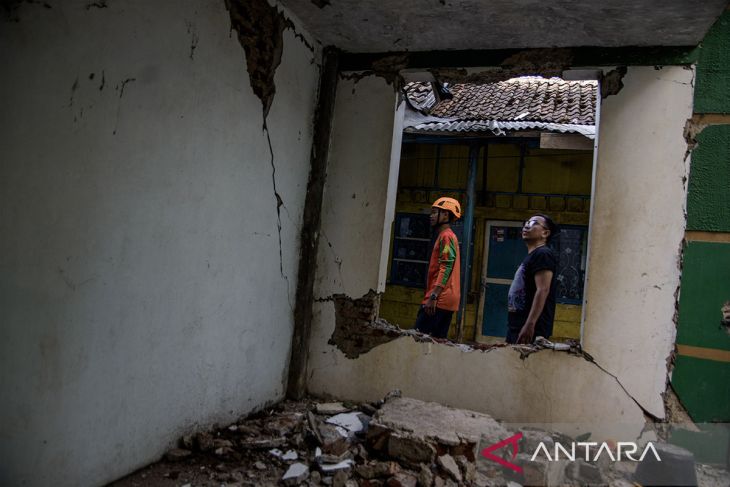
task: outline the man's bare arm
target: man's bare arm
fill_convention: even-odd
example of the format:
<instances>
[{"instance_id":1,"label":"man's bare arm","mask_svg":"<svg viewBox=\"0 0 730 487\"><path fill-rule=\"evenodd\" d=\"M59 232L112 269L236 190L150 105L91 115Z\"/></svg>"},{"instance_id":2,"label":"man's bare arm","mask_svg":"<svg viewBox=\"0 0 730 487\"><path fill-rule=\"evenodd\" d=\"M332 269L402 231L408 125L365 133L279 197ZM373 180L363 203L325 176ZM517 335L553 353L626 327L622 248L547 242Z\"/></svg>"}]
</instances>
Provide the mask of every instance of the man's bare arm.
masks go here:
<instances>
[{"instance_id":1,"label":"man's bare arm","mask_svg":"<svg viewBox=\"0 0 730 487\"><path fill-rule=\"evenodd\" d=\"M549 293L553 275L553 271L548 270L537 271L535 277L536 291L528 317L519 334L517 339L517 343L532 343L535 329L536 323L544 308Z\"/></svg>"}]
</instances>

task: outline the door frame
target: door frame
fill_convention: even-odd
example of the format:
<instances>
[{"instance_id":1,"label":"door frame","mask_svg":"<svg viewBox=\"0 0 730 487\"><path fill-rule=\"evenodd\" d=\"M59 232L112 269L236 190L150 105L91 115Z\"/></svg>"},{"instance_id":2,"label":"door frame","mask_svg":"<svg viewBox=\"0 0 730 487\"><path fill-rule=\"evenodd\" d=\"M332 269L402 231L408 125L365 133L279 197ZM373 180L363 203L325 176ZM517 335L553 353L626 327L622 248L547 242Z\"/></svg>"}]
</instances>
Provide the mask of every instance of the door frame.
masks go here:
<instances>
[{"instance_id":1,"label":"door frame","mask_svg":"<svg viewBox=\"0 0 730 487\"><path fill-rule=\"evenodd\" d=\"M524 222L511 220L486 220L485 225L484 252L482 262L482 270L480 280L480 294L479 305L477 311L477 323L475 337L475 341L482 343L493 343L498 342L500 343L504 341L504 337L495 337L488 335L482 335L483 323L484 315L483 317L486 294L486 286L491 283L494 284L511 285L513 279L491 278L487 278L487 272L489 261L489 246L491 238L491 229L493 226L514 227L522 227Z\"/></svg>"}]
</instances>

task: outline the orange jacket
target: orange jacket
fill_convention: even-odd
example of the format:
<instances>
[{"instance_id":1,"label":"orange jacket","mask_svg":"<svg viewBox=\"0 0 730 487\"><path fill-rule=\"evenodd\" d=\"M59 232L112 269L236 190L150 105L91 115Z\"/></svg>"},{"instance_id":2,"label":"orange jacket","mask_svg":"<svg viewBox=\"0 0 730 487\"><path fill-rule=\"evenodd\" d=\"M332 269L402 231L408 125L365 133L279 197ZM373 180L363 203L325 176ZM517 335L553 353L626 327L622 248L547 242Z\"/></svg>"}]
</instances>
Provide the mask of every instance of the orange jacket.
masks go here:
<instances>
[{"instance_id":1,"label":"orange jacket","mask_svg":"<svg viewBox=\"0 0 730 487\"><path fill-rule=\"evenodd\" d=\"M438 285L444 288L437 300L436 307L442 309L452 311L458 311L460 299L460 257L457 237L449 227L440 232L434 245L429 264L426 292L422 303L426 304L432 291Z\"/></svg>"}]
</instances>

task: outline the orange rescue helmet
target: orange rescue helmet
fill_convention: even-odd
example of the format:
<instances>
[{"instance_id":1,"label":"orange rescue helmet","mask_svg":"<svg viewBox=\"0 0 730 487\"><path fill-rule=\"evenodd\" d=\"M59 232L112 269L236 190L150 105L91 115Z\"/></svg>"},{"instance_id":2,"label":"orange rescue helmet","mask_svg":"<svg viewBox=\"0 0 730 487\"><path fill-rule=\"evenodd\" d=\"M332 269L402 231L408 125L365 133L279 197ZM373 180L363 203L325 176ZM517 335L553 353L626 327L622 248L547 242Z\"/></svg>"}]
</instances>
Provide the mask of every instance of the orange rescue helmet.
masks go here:
<instances>
[{"instance_id":1,"label":"orange rescue helmet","mask_svg":"<svg viewBox=\"0 0 730 487\"><path fill-rule=\"evenodd\" d=\"M446 210L451 212L457 219L461 218L461 208L460 204L456 199L448 197L441 197L436 200L431 206L437 208Z\"/></svg>"}]
</instances>

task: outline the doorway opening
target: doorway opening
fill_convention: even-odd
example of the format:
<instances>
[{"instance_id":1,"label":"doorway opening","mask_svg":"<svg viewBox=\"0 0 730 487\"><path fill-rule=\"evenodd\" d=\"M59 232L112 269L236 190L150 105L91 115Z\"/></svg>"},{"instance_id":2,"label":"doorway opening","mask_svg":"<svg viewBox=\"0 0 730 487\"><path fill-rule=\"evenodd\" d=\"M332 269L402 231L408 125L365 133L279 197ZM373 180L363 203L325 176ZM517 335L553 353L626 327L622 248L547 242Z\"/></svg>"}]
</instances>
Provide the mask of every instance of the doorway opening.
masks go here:
<instances>
[{"instance_id":1,"label":"doorway opening","mask_svg":"<svg viewBox=\"0 0 730 487\"><path fill-rule=\"evenodd\" d=\"M528 253L521 234L523 222L537 213L549 215L561 228L550 244L558 260L555 284L556 311L551 341L580 340L588 259L590 222L600 95L596 79L572 79L568 71L564 78L519 77L491 84L446 84L418 81L408 83L403 90L405 104L395 207L385 288L380 307L380 317L403 328L412 328L424 297L429 261L435 238L428 220L432 202L443 195L460 201L463 217L451 226L459 241L462 303L452 319L448 337L459 342L503 343L507 329L507 294L519 264Z\"/></svg>"}]
</instances>

